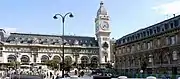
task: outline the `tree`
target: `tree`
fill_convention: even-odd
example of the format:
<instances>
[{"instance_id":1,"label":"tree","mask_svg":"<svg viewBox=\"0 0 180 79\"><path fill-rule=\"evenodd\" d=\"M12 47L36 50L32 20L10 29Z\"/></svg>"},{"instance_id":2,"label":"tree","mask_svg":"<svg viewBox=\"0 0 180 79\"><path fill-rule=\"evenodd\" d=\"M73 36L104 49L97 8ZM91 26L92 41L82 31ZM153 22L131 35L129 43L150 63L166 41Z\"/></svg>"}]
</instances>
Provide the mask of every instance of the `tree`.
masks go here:
<instances>
[{"instance_id":1,"label":"tree","mask_svg":"<svg viewBox=\"0 0 180 79\"><path fill-rule=\"evenodd\" d=\"M10 62L10 65L9 66L17 69L20 65L20 62L16 61L12 62L14 61Z\"/></svg>"},{"instance_id":2,"label":"tree","mask_svg":"<svg viewBox=\"0 0 180 79\"><path fill-rule=\"evenodd\" d=\"M69 70L73 67L69 64L65 64L64 69L66 71L71 71Z\"/></svg>"},{"instance_id":3,"label":"tree","mask_svg":"<svg viewBox=\"0 0 180 79\"><path fill-rule=\"evenodd\" d=\"M54 70L55 69L59 69L59 61L55 60L49 60L45 62L46 65L50 67Z\"/></svg>"}]
</instances>

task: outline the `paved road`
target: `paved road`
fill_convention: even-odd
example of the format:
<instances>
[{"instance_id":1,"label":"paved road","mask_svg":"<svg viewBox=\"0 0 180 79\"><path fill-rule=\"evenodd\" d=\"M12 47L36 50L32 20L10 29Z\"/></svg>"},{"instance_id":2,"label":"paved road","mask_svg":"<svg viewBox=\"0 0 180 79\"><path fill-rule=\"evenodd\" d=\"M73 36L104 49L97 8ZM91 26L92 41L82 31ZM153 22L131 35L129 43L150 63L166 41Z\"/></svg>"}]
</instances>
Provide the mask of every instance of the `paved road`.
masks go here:
<instances>
[{"instance_id":1,"label":"paved road","mask_svg":"<svg viewBox=\"0 0 180 79\"><path fill-rule=\"evenodd\" d=\"M85 75L84 77L80 77L79 79L94 79L92 77ZM53 79L51 78L44 78L47 79ZM71 78L67 78L65 79L69 79Z\"/></svg>"},{"instance_id":2,"label":"paved road","mask_svg":"<svg viewBox=\"0 0 180 79\"><path fill-rule=\"evenodd\" d=\"M79 79L93 79L92 75L91 78L88 74L90 73L84 73L86 74L82 77L79 77ZM74 75L74 73L69 73L69 74L71 77L75 76L79 76L78 75ZM53 79L51 78L44 78L47 79ZM69 79L71 78L66 78Z\"/></svg>"},{"instance_id":3,"label":"paved road","mask_svg":"<svg viewBox=\"0 0 180 79\"><path fill-rule=\"evenodd\" d=\"M44 79L40 76L36 76L30 75L12 75L12 79L18 79L16 78L27 79Z\"/></svg>"}]
</instances>

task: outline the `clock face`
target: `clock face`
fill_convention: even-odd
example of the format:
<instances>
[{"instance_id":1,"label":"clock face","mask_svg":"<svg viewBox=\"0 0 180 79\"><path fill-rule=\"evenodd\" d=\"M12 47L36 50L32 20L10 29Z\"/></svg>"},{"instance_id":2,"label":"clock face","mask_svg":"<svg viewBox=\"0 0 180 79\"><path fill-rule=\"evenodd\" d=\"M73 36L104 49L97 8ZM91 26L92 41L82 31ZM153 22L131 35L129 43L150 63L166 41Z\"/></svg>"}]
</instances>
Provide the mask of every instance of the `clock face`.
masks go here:
<instances>
[{"instance_id":1,"label":"clock face","mask_svg":"<svg viewBox=\"0 0 180 79\"><path fill-rule=\"evenodd\" d=\"M102 30L106 30L110 27L109 26L108 22L104 21L102 23L101 29L102 27Z\"/></svg>"}]
</instances>

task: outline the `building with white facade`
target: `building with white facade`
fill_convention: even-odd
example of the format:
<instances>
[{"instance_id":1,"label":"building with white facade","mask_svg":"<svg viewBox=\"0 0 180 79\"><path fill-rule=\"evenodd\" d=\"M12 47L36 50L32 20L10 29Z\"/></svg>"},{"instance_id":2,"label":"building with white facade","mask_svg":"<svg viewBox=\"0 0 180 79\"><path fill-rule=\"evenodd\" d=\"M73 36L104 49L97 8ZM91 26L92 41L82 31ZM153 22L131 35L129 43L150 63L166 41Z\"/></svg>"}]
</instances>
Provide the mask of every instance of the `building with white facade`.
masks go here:
<instances>
[{"instance_id":1,"label":"building with white facade","mask_svg":"<svg viewBox=\"0 0 180 79\"><path fill-rule=\"evenodd\" d=\"M55 59L60 61L61 63L62 57L62 36L52 35L33 34L21 33L12 33L6 38L4 37L5 31L2 29L0 29L0 40L1 38L0 47L0 62L1 66L2 66L9 63L14 61L18 61L22 64L41 64L49 60ZM109 17L107 12L103 5L103 2L100 2L100 7L97 13L97 17L95 19L96 28L95 33L97 40L93 37L81 36L69 36L65 35L64 37L65 41L64 46L65 44L65 62L70 62L71 64L75 63L79 64L83 64L82 63L86 65L94 63L97 68L97 64L102 64L106 63L110 61L110 34L111 33L109 25Z\"/></svg>"}]
</instances>

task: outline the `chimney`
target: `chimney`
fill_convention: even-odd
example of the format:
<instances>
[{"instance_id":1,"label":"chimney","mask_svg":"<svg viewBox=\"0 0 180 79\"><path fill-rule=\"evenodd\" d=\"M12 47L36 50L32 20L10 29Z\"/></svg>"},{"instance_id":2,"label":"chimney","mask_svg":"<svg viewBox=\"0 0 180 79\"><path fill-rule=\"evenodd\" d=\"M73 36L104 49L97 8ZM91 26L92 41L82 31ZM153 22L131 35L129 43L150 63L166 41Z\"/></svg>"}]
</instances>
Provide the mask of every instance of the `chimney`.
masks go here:
<instances>
[{"instance_id":1,"label":"chimney","mask_svg":"<svg viewBox=\"0 0 180 79\"><path fill-rule=\"evenodd\" d=\"M6 33L4 29L0 29L0 41L5 41L5 33Z\"/></svg>"},{"instance_id":2,"label":"chimney","mask_svg":"<svg viewBox=\"0 0 180 79\"><path fill-rule=\"evenodd\" d=\"M175 14L172 15L175 17Z\"/></svg>"}]
</instances>

